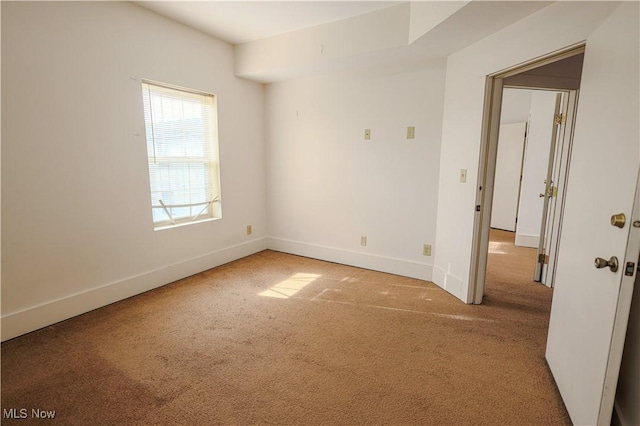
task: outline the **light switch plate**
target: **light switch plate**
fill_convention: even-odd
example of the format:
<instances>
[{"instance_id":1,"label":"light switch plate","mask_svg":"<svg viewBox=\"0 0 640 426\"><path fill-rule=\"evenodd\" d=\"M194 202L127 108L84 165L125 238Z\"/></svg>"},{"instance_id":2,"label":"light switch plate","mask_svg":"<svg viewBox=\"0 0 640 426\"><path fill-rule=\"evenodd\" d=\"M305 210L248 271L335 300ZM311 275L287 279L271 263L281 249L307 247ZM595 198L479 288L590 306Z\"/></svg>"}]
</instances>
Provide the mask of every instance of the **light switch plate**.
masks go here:
<instances>
[{"instance_id":1,"label":"light switch plate","mask_svg":"<svg viewBox=\"0 0 640 426\"><path fill-rule=\"evenodd\" d=\"M371 129L365 129L364 134L364 139L366 140L370 140L371 138Z\"/></svg>"},{"instance_id":2,"label":"light switch plate","mask_svg":"<svg viewBox=\"0 0 640 426\"><path fill-rule=\"evenodd\" d=\"M413 126L409 126L411 127L407 127L407 132L406 139L414 139L415 137L415 127Z\"/></svg>"},{"instance_id":3,"label":"light switch plate","mask_svg":"<svg viewBox=\"0 0 640 426\"><path fill-rule=\"evenodd\" d=\"M467 169L460 169L459 181L462 183L466 183L467 177Z\"/></svg>"}]
</instances>

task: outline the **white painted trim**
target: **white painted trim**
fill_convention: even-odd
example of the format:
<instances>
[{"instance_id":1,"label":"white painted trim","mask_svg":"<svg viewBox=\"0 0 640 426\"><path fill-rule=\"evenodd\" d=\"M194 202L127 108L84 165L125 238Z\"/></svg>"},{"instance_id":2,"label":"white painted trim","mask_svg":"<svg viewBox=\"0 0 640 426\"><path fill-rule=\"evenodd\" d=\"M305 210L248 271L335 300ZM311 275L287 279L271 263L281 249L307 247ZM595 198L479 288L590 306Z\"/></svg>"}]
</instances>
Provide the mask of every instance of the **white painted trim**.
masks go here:
<instances>
[{"instance_id":1,"label":"white painted trim","mask_svg":"<svg viewBox=\"0 0 640 426\"><path fill-rule=\"evenodd\" d=\"M515 241L515 245L517 246L535 248L537 249L539 247L540 235L518 234L516 232Z\"/></svg>"},{"instance_id":2,"label":"white painted trim","mask_svg":"<svg viewBox=\"0 0 640 426\"><path fill-rule=\"evenodd\" d=\"M467 282L464 297L458 296L463 302L470 304L481 304L484 293L489 244L490 220L495 180L495 170L496 164L503 90L503 80L496 78L487 78L485 82L484 114L481 133L481 139L475 202L476 210L474 216L473 227L471 261L469 269L469 278Z\"/></svg>"},{"instance_id":3,"label":"white painted trim","mask_svg":"<svg viewBox=\"0 0 640 426\"><path fill-rule=\"evenodd\" d=\"M115 282L109 283L98 287L50 301L18 311L6 314L1 316L2 330L2 341L7 340L56 323L107 305L142 293L195 274L250 255L267 249L267 238L263 237L225 248L200 256L169 265Z\"/></svg>"},{"instance_id":4,"label":"white painted trim","mask_svg":"<svg viewBox=\"0 0 640 426\"><path fill-rule=\"evenodd\" d=\"M433 268L433 282L440 287L455 297L466 303L473 303L473 301L465 302L462 298L462 285L463 281L458 277L454 276L438 266L434 265Z\"/></svg>"},{"instance_id":5,"label":"white painted trim","mask_svg":"<svg viewBox=\"0 0 640 426\"><path fill-rule=\"evenodd\" d=\"M433 267L432 278L432 282L433 282L437 285L443 289L445 288L447 274L445 270L435 265Z\"/></svg>"},{"instance_id":6,"label":"white painted trim","mask_svg":"<svg viewBox=\"0 0 640 426\"><path fill-rule=\"evenodd\" d=\"M99 308L162 286L175 281L267 249L388 273L424 280L431 281L433 272L433 266L425 263L359 252L271 237L264 237L215 251L207 254L166 266L115 282L53 300L21 310L5 314L0 319L3 341L31 332ZM443 288L458 298L462 280L445 273Z\"/></svg>"},{"instance_id":7,"label":"white painted trim","mask_svg":"<svg viewBox=\"0 0 640 426\"><path fill-rule=\"evenodd\" d=\"M330 247L278 238L269 237L267 245L268 249L347 265L414 278L429 281L431 280L433 266L429 264L402 259L383 256Z\"/></svg>"}]
</instances>

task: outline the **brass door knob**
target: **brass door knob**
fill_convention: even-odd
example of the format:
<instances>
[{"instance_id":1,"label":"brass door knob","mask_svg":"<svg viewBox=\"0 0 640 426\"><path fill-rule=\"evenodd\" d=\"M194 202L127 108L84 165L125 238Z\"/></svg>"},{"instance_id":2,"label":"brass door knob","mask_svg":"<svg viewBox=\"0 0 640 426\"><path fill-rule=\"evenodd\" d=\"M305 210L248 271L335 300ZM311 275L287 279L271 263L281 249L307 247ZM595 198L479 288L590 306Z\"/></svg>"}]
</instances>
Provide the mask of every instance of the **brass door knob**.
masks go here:
<instances>
[{"instance_id":1,"label":"brass door knob","mask_svg":"<svg viewBox=\"0 0 640 426\"><path fill-rule=\"evenodd\" d=\"M596 268L599 269L607 267L612 271L610 272L617 272L619 264L618 262L618 258L615 256L613 256L608 260L598 257L596 258L594 262Z\"/></svg>"},{"instance_id":2,"label":"brass door knob","mask_svg":"<svg viewBox=\"0 0 640 426\"><path fill-rule=\"evenodd\" d=\"M620 214L615 214L611 216L611 225L619 228L623 228L625 225L626 221L626 217L624 213L618 213Z\"/></svg>"}]
</instances>

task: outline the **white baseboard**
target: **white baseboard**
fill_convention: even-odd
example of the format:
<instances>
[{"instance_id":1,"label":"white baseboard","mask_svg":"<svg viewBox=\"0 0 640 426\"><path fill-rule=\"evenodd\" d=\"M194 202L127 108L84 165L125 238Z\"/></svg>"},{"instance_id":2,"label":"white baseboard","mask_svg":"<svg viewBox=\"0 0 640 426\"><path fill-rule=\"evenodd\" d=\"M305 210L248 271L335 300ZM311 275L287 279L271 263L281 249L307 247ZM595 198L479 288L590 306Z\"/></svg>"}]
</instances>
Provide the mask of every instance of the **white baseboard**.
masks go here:
<instances>
[{"instance_id":1,"label":"white baseboard","mask_svg":"<svg viewBox=\"0 0 640 426\"><path fill-rule=\"evenodd\" d=\"M440 287L465 303L466 303L466 294L464 298L462 296L462 280L459 278L449 273L443 269L435 265L433 267L433 282Z\"/></svg>"},{"instance_id":2,"label":"white baseboard","mask_svg":"<svg viewBox=\"0 0 640 426\"><path fill-rule=\"evenodd\" d=\"M222 249L200 256L169 265L115 282L47 302L43 304L3 315L1 319L1 339L4 341L53 324L164 285L189 276L267 249L267 239L263 237Z\"/></svg>"},{"instance_id":3,"label":"white baseboard","mask_svg":"<svg viewBox=\"0 0 640 426\"><path fill-rule=\"evenodd\" d=\"M269 237L267 245L268 249L311 258L388 273L429 281L432 279L432 265L403 259L382 256L301 242L277 238Z\"/></svg>"},{"instance_id":4,"label":"white baseboard","mask_svg":"<svg viewBox=\"0 0 640 426\"><path fill-rule=\"evenodd\" d=\"M520 234L516 233L515 240L515 245L517 246L534 248L538 248L540 239L539 235Z\"/></svg>"}]
</instances>

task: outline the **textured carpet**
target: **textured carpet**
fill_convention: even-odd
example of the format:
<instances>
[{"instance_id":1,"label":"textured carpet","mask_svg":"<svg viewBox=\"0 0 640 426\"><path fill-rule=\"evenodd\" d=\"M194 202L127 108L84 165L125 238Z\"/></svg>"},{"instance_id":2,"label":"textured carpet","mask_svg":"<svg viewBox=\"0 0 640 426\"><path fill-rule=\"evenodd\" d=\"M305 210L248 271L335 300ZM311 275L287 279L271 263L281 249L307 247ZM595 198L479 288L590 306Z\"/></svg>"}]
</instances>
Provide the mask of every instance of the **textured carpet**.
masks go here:
<instances>
[{"instance_id":1,"label":"textured carpet","mask_svg":"<svg viewBox=\"0 0 640 426\"><path fill-rule=\"evenodd\" d=\"M26 413L26 420L3 419L2 424L127 425L291 424L552 425L570 423L543 357L552 291L531 281L535 251L513 247L511 232L493 232L485 305L467 306L431 283L269 251L265 251L9 341L2 344L2 415ZM55 419L45 421L33 417L33 410L55 411Z\"/></svg>"}]
</instances>

